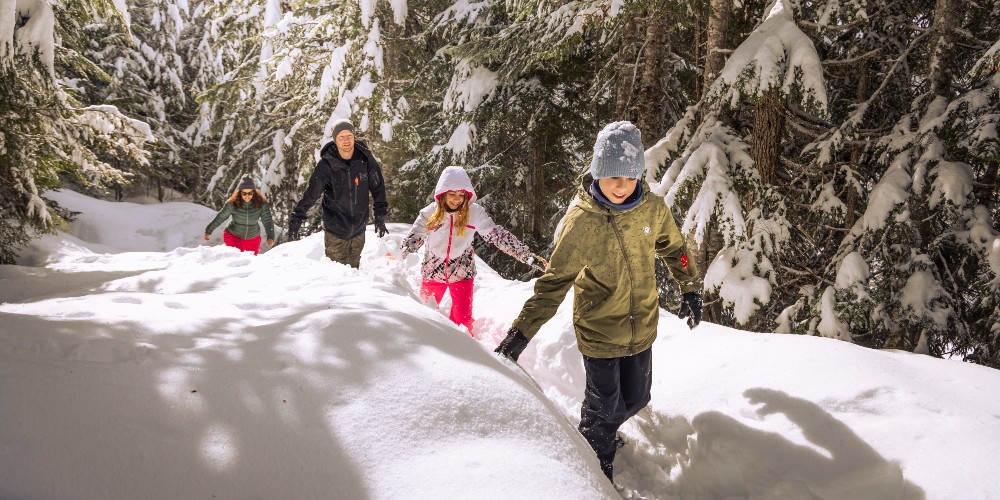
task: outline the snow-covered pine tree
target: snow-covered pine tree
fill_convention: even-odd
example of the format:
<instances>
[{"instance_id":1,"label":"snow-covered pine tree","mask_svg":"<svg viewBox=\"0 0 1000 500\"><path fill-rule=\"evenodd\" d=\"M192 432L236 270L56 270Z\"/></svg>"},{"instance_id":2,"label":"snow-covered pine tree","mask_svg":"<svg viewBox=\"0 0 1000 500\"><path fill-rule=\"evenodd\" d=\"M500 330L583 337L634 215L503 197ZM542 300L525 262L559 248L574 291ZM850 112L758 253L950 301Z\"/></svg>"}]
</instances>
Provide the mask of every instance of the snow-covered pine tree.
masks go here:
<instances>
[{"instance_id":1,"label":"snow-covered pine tree","mask_svg":"<svg viewBox=\"0 0 1000 500\"><path fill-rule=\"evenodd\" d=\"M1000 283L1000 242L996 225L1000 204L997 177L998 140L997 127L1000 98L995 53L999 19L996 5L942 0L909 5L881 4L865 24L865 37L845 35L845 40L876 39L857 59L864 63L863 77L876 80L857 93L856 102L814 145L820 164L837 164L837 175L818 187L826 199L816 198L816 206L846 212L847 231L821 278L784 317L799 320L796 331L849 338L864 345L902 349L940 356L955 355L995 367L1000 365L1000 311L997 300ZM868 74L869 66L886 68L882 74Z\"/></svg>"},{"instance_id":2,"label":"snow-covered pine tree","mask_svg":"<svg viewBox=\"0 0 1000 500\"><path fill-rule=\"evenodd\" d=\"M4 124L0 134L0 263L12 263L18 249L40 230L51 229L57 220L42 196L45 189L56 186L60 176L73 179L80 184L99 188L124 184L128 178L120 167L143 164L147 161L144 143L152 138L148 125L122 114L116 107L89 100L85 86L92 82L109 81L110 77L84 55L93 43L89 38L90 26L111 23L124 32L129 28L123 16L111 0L67 0L54 5L45 0L4 1L0 9L0 119Z\"/></svg>"},{"instance_id":3,"label":"snow-covered pine tree","mask_svg":"<svg viewBox=\"0 0 1000 500\"><path fill-rule=\"evenodd\" d=\"M111 81L95 90L99 99L114 105L131 116L139 117L149 123L156 140L150 147L152 155L149 164L139 166L132 189L147 193L154 187L156 197L163 201L165 188L193 194L196 190L196 153L185 131L191 124L197 109L193 94L195 73L185 61L194 32L199 26L190 24L191 11L188 0L130 0L127 14L132 29L127 33L109 29L102 30L105 34L87 54L111 76ZM96 30L92 30L92 38L98 39Z\"/></svg>"},{"instance_id":4,"label":"snow-covered pine tree","mask_svg":"<svg viewBox=\"0 0 1000 500\"><path fill-rule=\"evenodd\" d=\"M339 118L350 118L358 128L358 136L368 141L392 139L393 128L407 108L405 100L397 98L385 72L385 54L383 31L406 21L406 4L398 2L379 7L374 1L329 3L320 1L282 2L278 0L242 0L215 4L202 13L210 35L209 49L218 54L225 72L215 86L201 96L201 124L195 136L208 137L218 133L217 169L207 185L217 203L230 193L241 176L249 174L259 180L278 207L278 217L289 212L318 159L319 149L329 140L332 123Z\"/></svg>"},{"instance_id":5,"label":"snow-covered pine tree","mask_svg":"<svg viewBox=\"0 0 1000 500\"><path fill-rule=\"evenodd\" d=\"M721 299L731 320L744 325L750 322L762 307L770 305L780 290L778 272L791 231L785 195L778 183L778 172L762 172L752 144L766 133L776 133L777 144L767 145L777 153L782 153L784 130L768 131L756 115L756 129L750 126L751 121L731 118L752 105L760 115L761 103L779 104L779 115L785 115L784 108L808 110L814 114L826 113L826 90L819 57L811 40L797 26L791 0L775 0L769 4L756 28L730 55L719 75L700 101L689 109L659 143L647 151L647 165L667 167L648 169L647 180L684 218L681 230L701 245L709 231L718 231L722 238L722 248L705 271L706 288ZM773 163L781 157L771 157Z\"/></svg>"}]
</instances>

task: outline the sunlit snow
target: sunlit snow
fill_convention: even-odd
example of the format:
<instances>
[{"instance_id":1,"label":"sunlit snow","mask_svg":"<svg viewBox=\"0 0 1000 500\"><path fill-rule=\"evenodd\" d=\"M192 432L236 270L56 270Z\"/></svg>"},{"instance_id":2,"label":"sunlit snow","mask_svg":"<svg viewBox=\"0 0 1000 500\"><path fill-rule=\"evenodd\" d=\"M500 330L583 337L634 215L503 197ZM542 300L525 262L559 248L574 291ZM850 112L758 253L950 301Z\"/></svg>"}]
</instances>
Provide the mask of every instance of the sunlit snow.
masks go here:
<instances>
[{"instance_id":1,"label":"sunlit snow","mask_svg":"<svg viewBox=\"0 0 1000 500\"><path fill-rule=\"evenodd\" d=\"M20 264L0 267L0 496L12 498L619 498L691 499L754 498L988 499L1000 496L995 476L1000 464L995 448L1000 435L1000 371L903 352L871 350L828 338L745 332L706 323L692 330L668 311L661 311L660 334L654 346L652 404L620 429L626 441L615 462L617 488L605 479L591 450L575 430L585 377L575 343L570 296L521 356L520 368L492 353L532 289L532 283L507 281L478 261L474 339L417 299L419 255L400 260L385 259L386 248L369 232L359 271L326 260L320 233L274 247L257 257L199 238L215 210L187 203L143 204L108 203L66 191L47 194L81 215L64 234L37 239L24 252ZM390 223L393 234L405 234L408 226Z\"/></svg>"}]
</instances>

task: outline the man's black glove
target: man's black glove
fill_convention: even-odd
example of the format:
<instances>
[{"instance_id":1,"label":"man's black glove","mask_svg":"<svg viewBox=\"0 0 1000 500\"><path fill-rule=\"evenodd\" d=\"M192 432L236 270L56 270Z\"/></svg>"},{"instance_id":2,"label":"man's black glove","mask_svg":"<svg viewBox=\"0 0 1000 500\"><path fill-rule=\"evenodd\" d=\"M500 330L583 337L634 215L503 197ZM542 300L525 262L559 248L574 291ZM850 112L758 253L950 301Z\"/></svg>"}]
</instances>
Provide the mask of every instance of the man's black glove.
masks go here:
<instances>
[{"instance_id":1,"label":"man's black glove","mask_svg":"<svg viewBox=\"0 0 1000 500\"><path fill-rule=\"evenodd\" d=\"M689 327L693 329L700 323L702 316L703 303L702 296L702 292L698 291L686 292L682 294L682 304L678 316L680 319L688 318L687 323Z\"/></svg>"},{"instance_id":2,"label":"man's black glove","mask_svg":"<svg viewBox=\"0 0 1000 500\"><path fill-rule=\"evenodd\" d=\"M299 233L302 221L299 219L289 219L288 232L288 241L297 241L300 237Z\"/></svg>"},{"instance_id":3,"label":"man's black glove","mask_svg":"<svg viewBox=\"0 0 1000 500\"><path fill-rule=\"evenodd\" d=\"M503 340L495 350L496 353L503 355L516 362L522 352L526 347L529 341L525 335L516 327L511 327L508 331L507 337Z\"/></svg>"},{"instance_id":4,"label":"man's black glove","mask_svg":"<svg viewBox=\"0 0 1000 500\"><path fill-rule=\"evenodd\" d=\"M376 235L380 238L384 237L388 232L385 223L385 216L384 215L380 216L375 216L374 227Z\"/></svg>"}]
</instances>

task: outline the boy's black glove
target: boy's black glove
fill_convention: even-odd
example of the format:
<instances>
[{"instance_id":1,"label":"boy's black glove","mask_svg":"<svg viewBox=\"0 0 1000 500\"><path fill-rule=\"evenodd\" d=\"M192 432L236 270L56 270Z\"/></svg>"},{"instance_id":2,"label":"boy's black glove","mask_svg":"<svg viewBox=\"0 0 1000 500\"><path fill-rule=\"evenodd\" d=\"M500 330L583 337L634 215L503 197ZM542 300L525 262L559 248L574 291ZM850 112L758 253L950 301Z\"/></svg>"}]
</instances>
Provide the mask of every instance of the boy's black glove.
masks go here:
<instances>
[{"instance_id":1,"label":"boy's black glove","mask_svg":"<svg viewBox=\"0 0 1000 500\"><path fill-rule=\"evenodd\" d=\"M526 347L529 341L525 335L516 327L511 327L508 331L507 337L503 340L495 350L496 353L503 355L516 362L522 352Z\"/></svg>"},{"instance_id":2,"label":"boy's black glove","mask_svg":"<svg viewBox=\"0 0 1000 500\"><path fill-rule=\"evenodd\" d=\"M298 219L290 219L288 227L288 241L297 241L300 237L299 233L302 221Z\"/></svg>"},{"instance_id":3,"label":"boy's black glove","mask_svg":"<svg viewBox=\"0 0 1000 500\"><path fill-rule=\"evenodd\" d=\"M388 232L385 223L385 216L384 215L380 216L375 216L374 227L376 235L380 238L384 237Z\"/></svg>"},{"instance_id":4,"label":"boy's black glove","mask_svg":"<svg viewBox=\"0 0 1000 500\"><path fill-rule=\"evenodd\" d=\"M698 291L686 292L682 294L682 305L678 314L680 319L688 318L687 323L689 327L693 329L700 323L702 316L703 303L702 298L702 292Z\"/></svg>"}]
</instances>

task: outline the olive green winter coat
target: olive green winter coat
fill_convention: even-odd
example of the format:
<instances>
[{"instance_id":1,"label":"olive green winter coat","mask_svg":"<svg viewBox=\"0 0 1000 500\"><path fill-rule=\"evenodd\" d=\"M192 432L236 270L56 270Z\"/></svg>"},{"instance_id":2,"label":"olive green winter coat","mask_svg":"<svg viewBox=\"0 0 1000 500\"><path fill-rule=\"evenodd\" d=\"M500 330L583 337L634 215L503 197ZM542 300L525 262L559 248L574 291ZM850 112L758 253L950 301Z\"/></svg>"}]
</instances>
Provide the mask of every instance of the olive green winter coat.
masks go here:
<instances>
[{"instance_id":1,"label":"olive green winter coat","mask_svg":"<svg viewBox=\"0 0 1000 500\"><path fill-rule=\"evenodd\" d=\"M227 202L217 215L206 227L205 234L209 234L231 216L233 221L225 228L229 233L241 239L249 239L254 238L260 234L260 227L259 222L263 222L268 240L274 240L274 226L269 203L265 202L255 209L251 203L243 203L241 208L236 208L233 203Z\"/></svg>"},{"instance_id":2,"label":"olive green winter coat","mask_svg":"<svg viewBox=\"0 0 1000 500\"><path fill-rule=\"evenodd\" d=\"M688 258L686 246L671 212L661 197L650 193L648 185L643 183L644 194L639 204L630 210L616 210L601 204L583 187L565 216L548 269L536 282L534 295L526 302L513 325L531 339L554 314L571 286L575 294L573 319L580 351L586 356L600 358L622 357L639 353L650 347L656 338L659 306L655 275L655 255L662 257L683 292L701 290L702 282L693 260Z\"/></svg>"}]
</instances>

